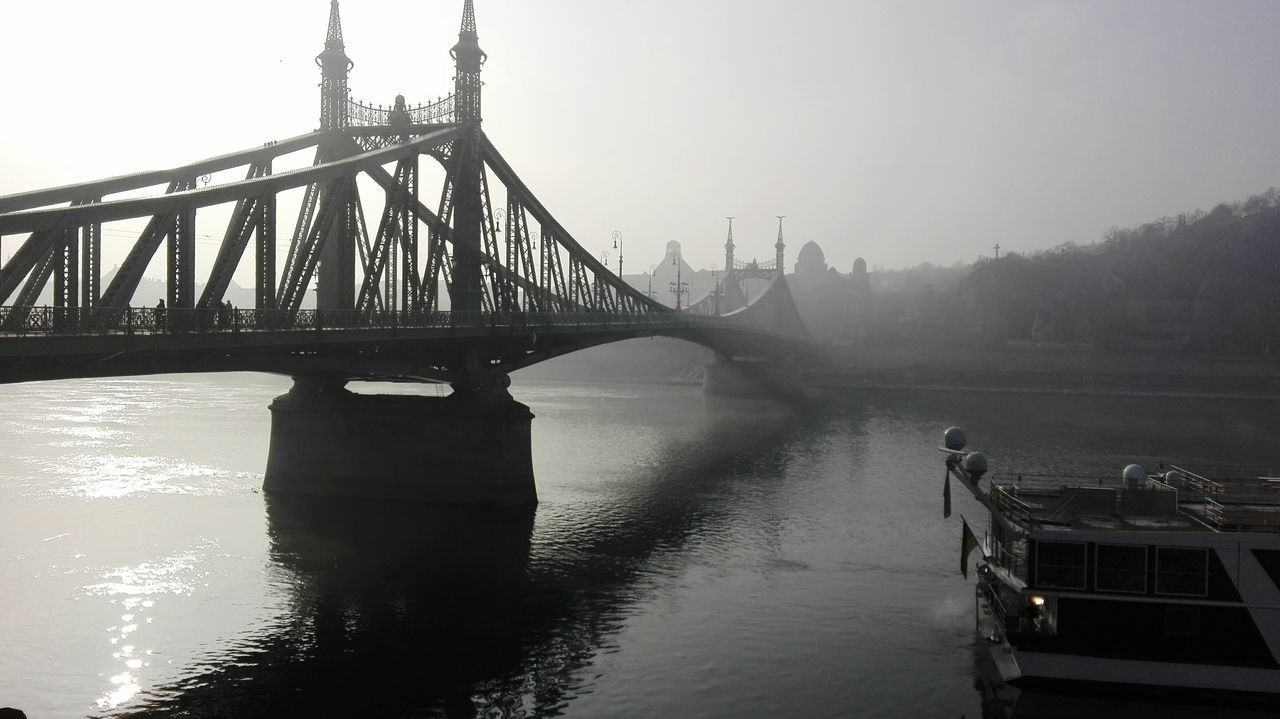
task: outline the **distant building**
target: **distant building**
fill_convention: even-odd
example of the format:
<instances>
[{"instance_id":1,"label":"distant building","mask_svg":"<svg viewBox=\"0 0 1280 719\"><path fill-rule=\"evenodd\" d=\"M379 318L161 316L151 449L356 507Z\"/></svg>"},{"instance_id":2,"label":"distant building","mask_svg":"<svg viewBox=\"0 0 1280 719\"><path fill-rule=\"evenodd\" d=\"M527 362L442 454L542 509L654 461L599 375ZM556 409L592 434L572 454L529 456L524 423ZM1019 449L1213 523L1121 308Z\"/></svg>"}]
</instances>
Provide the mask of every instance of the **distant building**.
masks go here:
<instances>
[{"instance_id":1,"label":"distant building","mask_svg":"<svg viewBox=\"0 0 1280 719\"><path fill-rule=\"evenodd\" d=\"M872 308L874 300L866 261L860 257L856 260L850 275L843 275L827 264L823 250L815 241L809 241L799 251L789 283L798 308L809 332L823 339L853 341L866 337L869 331Z\"/></svg>"}]
</instances>

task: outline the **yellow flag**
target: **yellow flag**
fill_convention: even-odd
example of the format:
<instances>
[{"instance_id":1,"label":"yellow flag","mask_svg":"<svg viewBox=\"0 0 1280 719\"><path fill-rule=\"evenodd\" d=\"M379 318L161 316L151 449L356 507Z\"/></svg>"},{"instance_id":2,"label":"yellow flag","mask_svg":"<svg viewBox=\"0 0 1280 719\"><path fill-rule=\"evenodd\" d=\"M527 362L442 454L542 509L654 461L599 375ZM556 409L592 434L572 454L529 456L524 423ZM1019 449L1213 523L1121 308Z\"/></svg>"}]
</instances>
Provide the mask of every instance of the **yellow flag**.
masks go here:
<instances>
[{"instance_id":1,"label":"yellow flag","mask_svg":"<svg viewBox=\"0 0 1280 719\"><path fill-rule=\"evenodd\" d=\"M962 538L960 562L960 568L963 576L967 579L968 556L974 549L978 547L978 541L966 521L962 516Z\"/></svg>"}]
</instances>

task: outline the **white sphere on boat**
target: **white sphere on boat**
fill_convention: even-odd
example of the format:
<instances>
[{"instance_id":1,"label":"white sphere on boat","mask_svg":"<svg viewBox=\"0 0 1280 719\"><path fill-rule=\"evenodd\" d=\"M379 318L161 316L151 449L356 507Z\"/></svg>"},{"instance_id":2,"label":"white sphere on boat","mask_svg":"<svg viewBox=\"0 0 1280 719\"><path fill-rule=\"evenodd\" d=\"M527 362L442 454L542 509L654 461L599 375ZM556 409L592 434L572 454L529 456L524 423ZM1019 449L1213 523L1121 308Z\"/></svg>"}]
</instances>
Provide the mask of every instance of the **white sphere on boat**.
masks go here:
<instances>
[{"instance_id":1,"label":"white sphere on boat","mask_svg":"<svg viewBox=\"0 0 1280 719\"><path fill-rule=\"evenodd\" d=\"M963 466L966 472L975 477L980 477L986 473L988 469L988 464L985 455L979 452L971 452L964 457Z\"/></svg>"},{"instance_id":2,"label":"white sphere on boat","mask_svg":"<svg viewBox=\"0 0 1280 719\"><path fill-rule=\"evenodd\" d=\"M1138 464L1130 464L1124 468L1122 477L1126 480L1131 481L1138 481L1146 479L1147 473L1144 467Z\"/></svg>"},{"instance_id":3,"label":"white sphere on boat","mask_svg":"<svg viewBox=\"0 0 1280 719\"><path fill-rule=\"evenodd\" d=\"M967 437L962 429L958 427L953 426L945 430L944 435L944 447L949 450L956 451L963 450L967 443Z\"/></svg>"},{"instance_id":4,"label":"white sphere on boat","mask_svg":"<svg viewBox=\"0 0 1280 719\"><path fill-rule=\"evenodd\" d=\"M1181 473L1175 470L1169 470L1164 475L1164 480L1166 484L1173 485L1179 485L1184 482L1185 478Z\"/></svg>"}]
</instances>

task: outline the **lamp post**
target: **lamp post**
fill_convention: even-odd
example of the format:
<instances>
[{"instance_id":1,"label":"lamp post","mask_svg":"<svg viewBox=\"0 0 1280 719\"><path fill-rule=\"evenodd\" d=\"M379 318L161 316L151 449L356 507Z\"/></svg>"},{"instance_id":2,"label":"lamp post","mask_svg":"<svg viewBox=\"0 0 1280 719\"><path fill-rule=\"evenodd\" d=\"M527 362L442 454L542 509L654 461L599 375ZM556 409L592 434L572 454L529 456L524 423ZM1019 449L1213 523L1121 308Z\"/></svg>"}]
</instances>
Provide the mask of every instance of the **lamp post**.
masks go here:
<instances>
[{"instance_id":1,"label":"lamp post","mask_svg":"<svg viewBox=\"0 0 1280 719\"><path fill-rule=\"evenodd\" d=\"M719 317L720 311L720 287L718 281L718 266L714 263L712 266L713 280L713 291L712 289L714 304L714 315Z\"/></svg>"},{"instance_id":2,"label":"lamp post","mask_svg":"<svg viewBox=\"0 0 1280 719\"><path fill-rule=\"evenodd\" d=\"M619 268L618 273L619 278L622 278L623 274L623 235L621 231L616 230L611 234L614 241L613 248L618 250L618 264Z\"/></svg>"},{"instance_id":3,"label":"lamp post","mask_svg":"<svg viewBox=\"0 0 1280 719\"><path fill-rule=\"evenodd\" d=\"M601 277L597 276L597 280L595 286L597 298L597 310L603 310L605 300L606 292L604 283ZM609 255L608 250L603 250L600 255L600 261L607 271L609 260Z\"/></svg>"},{"instance_id":4,"label":"lamp post","mask_svg":"<svg viewBox=\"0 0 1280 719\"><path fill-rule=\"evenodd\" d=\"M679 250L673 251L673 265L677 267L677 278L675 282L670 283L670 292L676 296L676 311L682 311L682 296L688 292L688 284L682 281L682 267Z\"/></svg>"},{"instance_id":5,"label":"lamp post","mask_svg":"<svg viewBox=\"0 0 1280 719\"><path fill-rule=\"evenodd\" d=\"M507 266L513 266L513 261L510 244L506 239L503 229L503 223L506 217L505 209L499 208L492 211L493 223L492 230L497 244L497 237L503 237L503 242L497 252L507 251ZM518 287L513 284L507 284L502 295L502 301L505 306L499 311L511 311L519 308Z\"/></svg>"},{"instance_id":6,"label":"lamp post","mask_svg":"<svg viewBox=\"0 0 1280 719\"><path fill-rule=\"evenodd\" d=\"M652 301L655 297L652 286L653 277L656 270L656 265L651 264L649 268L648 277L648 284L647 295Z\"/></svg>"}]
</instances>

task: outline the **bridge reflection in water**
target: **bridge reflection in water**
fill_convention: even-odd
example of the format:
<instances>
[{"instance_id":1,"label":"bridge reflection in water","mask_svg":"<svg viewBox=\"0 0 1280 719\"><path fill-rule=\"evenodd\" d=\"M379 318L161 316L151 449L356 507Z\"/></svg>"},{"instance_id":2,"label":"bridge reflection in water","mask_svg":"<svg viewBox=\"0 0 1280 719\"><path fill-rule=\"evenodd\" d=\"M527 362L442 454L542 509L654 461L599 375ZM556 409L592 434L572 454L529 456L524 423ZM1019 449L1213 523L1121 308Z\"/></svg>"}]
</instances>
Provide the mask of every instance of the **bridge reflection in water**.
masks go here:
<instances>
[{"instance_id":1,"label":"bridge reflection in water","mask_svg":"<svg viewBox=\"0 0 1280 719\"><path fill-rule=\"evenodd\" d=\"M593 515L539 519L534 507L433 510L387 503L269 495L266 500L271 559L292 577L289 623L255 640L251 649L228 652L184 680L152 690L136 710L148 716L545 716L557 714L590 680L579 676L645 594L635 586L657 554L680 550L691 539L716 533L717 516L706 505L744 464L762 463L761 472L780 472L781 448L794 440L795 416L777 405L744 422L739 401L714 401L704 430L664 448L666 470L649 468L625 480L625 495Z\"/></svg>"}]
</instances>

